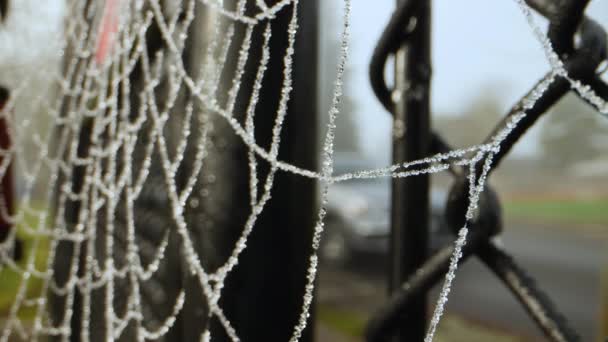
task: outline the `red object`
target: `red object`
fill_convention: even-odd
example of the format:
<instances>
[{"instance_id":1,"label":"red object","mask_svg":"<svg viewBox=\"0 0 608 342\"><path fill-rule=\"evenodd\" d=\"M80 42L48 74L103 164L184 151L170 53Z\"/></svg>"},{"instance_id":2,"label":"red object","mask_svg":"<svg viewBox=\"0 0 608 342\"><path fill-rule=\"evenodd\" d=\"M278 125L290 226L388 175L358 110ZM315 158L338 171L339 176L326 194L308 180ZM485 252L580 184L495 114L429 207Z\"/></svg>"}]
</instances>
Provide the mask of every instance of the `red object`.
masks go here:
<instances>
[{"instance_id":1,"label":"red object","mask_svg":"<svg viewBox=\"0 0 608 342\"><path fill-rule=\"evenodd\" d=\"M14 183L12 165L12 161L7 168L0 182L0 195L6 207L8 214L12 216L14 212ZM12 144L9 132L8 115L6 112L5 115L0 118L0 147L2 150L6 150L10 148ZM12 225L4 215L0 215L0 242L3 242L7 237ZM9 98L9 92L0 86L0 112L3 110ZM2 162L4 157L0 155L0 165Z\"/></svg>"},{"instance_id":2,"label":"red object","mask_svg":"<svg viewBox=\"0 0 608 342\"><path fill-rule=\"evenodd\" d=\"M106 0L105 3L103 15L101 22L100 27L96 49L95 59L98 64L102 64L113 47L118 29L119 20L118 15L118 7L119 0Z\"/></svg>"}]
</instances>

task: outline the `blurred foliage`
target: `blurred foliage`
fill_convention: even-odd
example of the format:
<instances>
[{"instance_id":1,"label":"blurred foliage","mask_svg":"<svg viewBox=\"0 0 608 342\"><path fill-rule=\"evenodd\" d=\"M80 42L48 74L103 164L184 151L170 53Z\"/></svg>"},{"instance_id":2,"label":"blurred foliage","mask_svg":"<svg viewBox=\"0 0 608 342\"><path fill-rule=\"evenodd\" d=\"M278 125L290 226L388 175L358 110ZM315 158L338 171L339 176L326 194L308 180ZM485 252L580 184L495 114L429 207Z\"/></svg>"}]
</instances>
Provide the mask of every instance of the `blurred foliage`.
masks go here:
<instances>
[{"instance_id":1,"label":"blurred foliage","mask_svg":"<svg viewBox=\"0 0 608 342\"><path fill-rule=\"evenodd\" d=\"M363 315L356 312L342 309L338 309L327 305L319 305L317 313L317 319L330 328L350 337L355 337L362 336L365 328L366 319Z\"/></svg>"},{"instance_id":2,"label":"blurred foliage","mask_svg":"<svg viewBox=\"0 0 608 342\"><path fill-rule=\"evenodd\" d=\"M459 115L434 115L434 126L449 143L458 148L466 147L480 144L487 137L503 115L501 107L500 95L500 87L497 85L489 85L474 98Z\"/></svg>"},{"instance_id":3,"label":"blurred foliage","mask_svg":"<svg viewBox=\"0 0 608 342\"><path fill-rule=\"evenodd\" d=\"M4 317L8 316L19 289L23 281L27 282L25 290L25 299L37 298L41 296L42 284L42 279L32 276L25 280L22 273L18 272L7 265L0 265L0 317ZM25 225L31 229L35 230L40 223L37 217L25 214L23 220L17 227L17 238L23 242L23 248L24 252L21 260L17 261L17 265L22 268L26 267L29 258L34 258L34 264L37 271L45 271L47 263L49 243L48 239L40 237L36 245L36 239L34 235L28 233L23 229ZM18 313L19 317L24 320L33 319L36 308L29 306L27 307L23 306Z\"/></svg>"},{"instance_id":4,"label":"blurred foliage","mask_svg":"<svg viewBox=\"0 0 608 342\"><path fill-rule=\"evenodd\" d=\"M552 110L545 115L549 116L543 126L540 139L545 159L549 167L570 167L579 162L592 160L605 155L606 143L608 143L608 126L606 120L598 115L596 110L582 101L575 94L569 94L558 102Z\"/></svg>"},{"instance_id":5,"label":"blurred foliage","mask_svg":"<svg viewBox=\"0 0 608 342\"><path fill-rule=\"evenodd\" d=\"M328 120L328 112L332 104L334 87L337 74L336 63L339 58L341 47L340 37L338 34L341 30L340 23L332 18L328 17L321 22L323 32L336 33L334 34L323 34L319 36L320 57L319 70L319 99L320 133L323 137L326 132ZM359 126L357 124L357 103L353 96L352 88L361 86L352 81L353 69L351 65L347 64L343 76L343 94L340 99L339 109L340 113L337 118L335 133L334 147L337 152L361 153ZM321 15L334 15L337 8L333 8L337 5L332 2L328 2L323 5L333 10L321 11Z\"/></svg>"}]
</instances>

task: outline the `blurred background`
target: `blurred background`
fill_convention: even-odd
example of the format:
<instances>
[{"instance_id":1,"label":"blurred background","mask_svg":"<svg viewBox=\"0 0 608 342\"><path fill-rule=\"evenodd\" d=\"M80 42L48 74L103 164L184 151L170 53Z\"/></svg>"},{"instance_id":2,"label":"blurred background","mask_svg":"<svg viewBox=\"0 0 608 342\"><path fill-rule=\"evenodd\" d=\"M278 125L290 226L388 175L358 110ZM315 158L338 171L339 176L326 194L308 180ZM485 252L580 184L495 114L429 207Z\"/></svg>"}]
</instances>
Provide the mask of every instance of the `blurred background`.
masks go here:
<instances>
[{"instance_id":1,"label":"blurred background","mask_svg":"<svg viewBox=\"0 0 608 342\"><path fill-rule=\"evenodd\" d=\"M608 194L608 121L573 95L563 99L519 142L514 151L493 176L491 182L502 199L505 222L502 243L538 281L587 342L608 335ZM432 101L433 125L454 147L465 147L481 143L498 120L550 67L514 1L463 1L436 1L433 7L433 66ZM344 182L331 188L326 234L321 249L323 262L319 283L317 314L317 332L323 341L359 341L367 319L387 297L386 270L387 263L390 201L390 181L386 179ZM368 79L368 67L373 49L394 7L394 0L370 1L357 0L353 2L350 53L345 76L345 92L337 125L335 170L339 173L385 166L391 163L391 120L372 92ZM528 341L543 340L540 333L502 284L476 260L470 259L458 272L447 306L447 318L440 324L438 341ZM61 24L61 0L49 0L38 3L16 1L9 18L0 32L0 46L13 46L0 51L0 63L3 67L3 82L16 78L10 72L22 73L21 68L30 68L29 76L35 77L36 65L58 65L59 58L41 50L30 50L27 44L15 44L11 31L31 32L32 43L46 42L50 52ZM327 113L331 104L342 18L342 0L321 0L320 5L319 107L322 118L320 132L324 133ZM450 177L438 173L432 177L431 215L432 248L437 249L455 239L443 224L443 210ZM587 13L608 28L608 2L595 0ZM26 13L58 19L50 26L37 26L19 16ZM16 113L30 110L26 101L16 105ZM45 131L46 123L39 123L31 129ZM44 90L48 85L32 82Z\"/></svg>"},{"instance_id":2,"label":"blurred background","mask_svg":"<svg viewBox=\"0 0 608 342\"><path fill-rule=\"evenodd\" d=\"M516 146L491 179L502 201L505 224L502 243L539 282L586 341L597 341L608 334L608 229L608 157L605 152L608 145L608 120L573 95L568 95L539 121ZM469 0L464 2L438 1L433 4L433 73L431 102L433 125L451 145L461 148L481 143L497 122L549 69L545 55L514 1ZM381 179L337 184L330 193L330 214L322 253L325 261L320 280L318 317L320 330L337 334L329 340L358 341L368 316L387 298L387 267L390 201L390 180ZM354 1L352 8L352 35L344 101L337 125L336 146L336 173L389 165L391 156L391 118L374 96L368 81L368 67L373 49L394 7L394 1ZM472 258L459 269L447 306L447 319L440 324L438 340L461 341L527 341L544 340L541 334L505 287L479 262ZM320 95L321 116L326 115L330 105L341 26L342 1L321 1ZM431 215L431 248L436 249L455 239L443 224L443 206L451 180L450 175L436 174L432 176ZM592 1L587 13L605 26L608 22L608 2ZM390 80L393 71L387 70L386 77ZM536 17L538 22L546 25L542 18Z\"/></svg>"}]
</instances>

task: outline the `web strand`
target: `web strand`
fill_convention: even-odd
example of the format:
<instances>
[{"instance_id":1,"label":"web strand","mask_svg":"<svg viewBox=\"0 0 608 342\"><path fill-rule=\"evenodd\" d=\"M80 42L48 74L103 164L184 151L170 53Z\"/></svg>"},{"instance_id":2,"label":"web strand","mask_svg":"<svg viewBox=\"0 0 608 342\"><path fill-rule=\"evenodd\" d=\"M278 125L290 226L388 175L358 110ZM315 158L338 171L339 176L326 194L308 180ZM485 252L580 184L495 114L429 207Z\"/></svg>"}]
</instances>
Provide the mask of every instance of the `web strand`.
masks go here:
<instances>
[{"instance_id":1,"label":"web strand","mask_svg":"<svg viewBox=\"0 0 608 342\"><path fill-rule=\"evenodd\" d=\"M82 341L97 340L100 328L105 339L146 340L168 338L190 298L184 287L172 292L162 288L169 268L180 266L193 277L209 319L216 319L232 341L239 341L239 333L220 304L228 277L242 258L261 215L271 201L277 172L315 180L320 186L320 208L316 216L300 310L290 341L298 341L307 327L319 260L317 253L323 234L329 194L333 185L358 179L401 178L447 171L452 164L470 169L470 192L465 225L461 228L425 341L432 341L446 306L471 221L475 214L495 155L526 114L557 77L563 77L602 114L608 115L607 105L591 88L570 77L546 36L535 23L524 0L515 0L544 50L553 74L538 85L523 103L523 108L491 142L375 169L335 174L333 168L334 138L350 44L351 0L345 0L336 79L323 144L321 171L303 168L279 159L279 149L292 95L295 45L298 37L299 0L282 0L274 2L237 0L230 6L216 0L159 1L155 0L89 2L72 0L66 2L67 16L55 60L64 60L59 66L40 69L37 76L45 80L47 87L37 92L29 91L37 79L25 76L12 90L8 103L0 110L0 118L9 122L12 145L0 148L0 178L7 176L9 165L17 165L23 185L13 213L0 198L0 218L15 225L5 241L0 244L0 276L15 277L17 284L7 315L1 326L0 342L19 338L30 341L55 335L64 340L77 333ZM210 269L200 251L198 239L186 214L198 205L198 193L208 174L209 156L214 153L214 120L229 127L236 143L244 147L247 168L248 212L228 256ZM282 74L274 113L263 113L273 121L266 145L259 143L256 128L264 81L270 71ZM202 7L208 12L210 27L194 68L184 57ZM277 34L274 20L284 12L291 13L285 29L286 45L277 52L270 39ZM28 252L21 262L11 259L11 249L19 237L27 240ZM17 100L25 98L36 108L22 118L15 115ZM155 297L164 299L161 312L155 313L149 308ZM201 333L201 341L214 338L208 328ZM77 314L80 321L79 331L74 331L71 322ZM271 53L283 56L279 63L270 63ZM261 178L261 163L268 163L268 172ZM254 49L260 52L259 60L251 61ZM473 172L483 162L478 178ZM31 312L32 318L24 319L24 312Z\"/></svg>"}]
</instances>

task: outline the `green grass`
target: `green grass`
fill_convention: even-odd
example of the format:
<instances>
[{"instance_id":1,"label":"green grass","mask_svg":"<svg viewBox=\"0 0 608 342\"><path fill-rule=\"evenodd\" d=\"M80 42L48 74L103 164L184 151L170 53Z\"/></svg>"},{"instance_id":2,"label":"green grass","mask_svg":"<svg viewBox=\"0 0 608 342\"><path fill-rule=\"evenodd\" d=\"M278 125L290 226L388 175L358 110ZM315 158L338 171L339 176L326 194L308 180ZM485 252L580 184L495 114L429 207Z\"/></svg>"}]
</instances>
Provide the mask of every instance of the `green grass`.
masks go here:
<instances>
[{"instance_id":1,"label":"green grass","mask_svg":"<svg viewBox=\"0 0 608 342\"><path fill-rule=\"evenodd\" d=\"M318 308L317 314L320 321L329 327L347 336L354 337L362 336L365 327L366 321L365 317L362 315L352 311L338 309L323 305L319 305Z\"/></svg>"},{"instance_id":2,"label":"green grass","mask_svg":"<svg viewBox=\"0 0 608 342\"><path fill-rule=\"evenodd\" d=\"M37 217L26 215L23 223L17 225L17 236L23 243L23 255L21 260L17 263L21 268L25 268L28 259L33 255L36 269L40 271L46 267L48 252L48 239L40 238L37 249L33 250L35 237L30 234L25 233L22 228L24 224L30 227L36 227L37 223ZM0 270L0 317L6 317L10 311L18 291L23 281L23 275L7 266L3 264ZM36 277L32 276L26 282L26 298L35 298L41 296L42 284L42 280ZM18 315L21 319L26 320L33 318L36 309L32 307L23 307L19 310Z\"/></svg>"},{"instance_id":3,"label":"green grass","mask_svg":"<svg viewBox=\"0 0 608 342\"><path fill-rule=\"evenodd\" d=\"M520 342L526 340L519 336L509 334L503 331L498 331L482 325L465 320L454 315L447 315L439 326L436 338L435 340L439 342L485 342L489 341L498 342ZM334 308L330 306L322 304L318 306L317 317L319 321L330 329L347 337L352 337L354 341L359 341L363 335L367 321L363 314L343 309Z\"/></svg>"},{"instance_id":4,"label":"green grass","mask_svg":"<svg viewBox=\"0 0 608 342\"><path fill-rule=\"evenodd\" d=\"M578 224L599 224L603 225L608 224L608 199L576 200L572 198L567 200L529 200L507 201L504 206L506 215L514 218L532 220L540 222L555 223Z\"/></svg>"}]
</instances>

